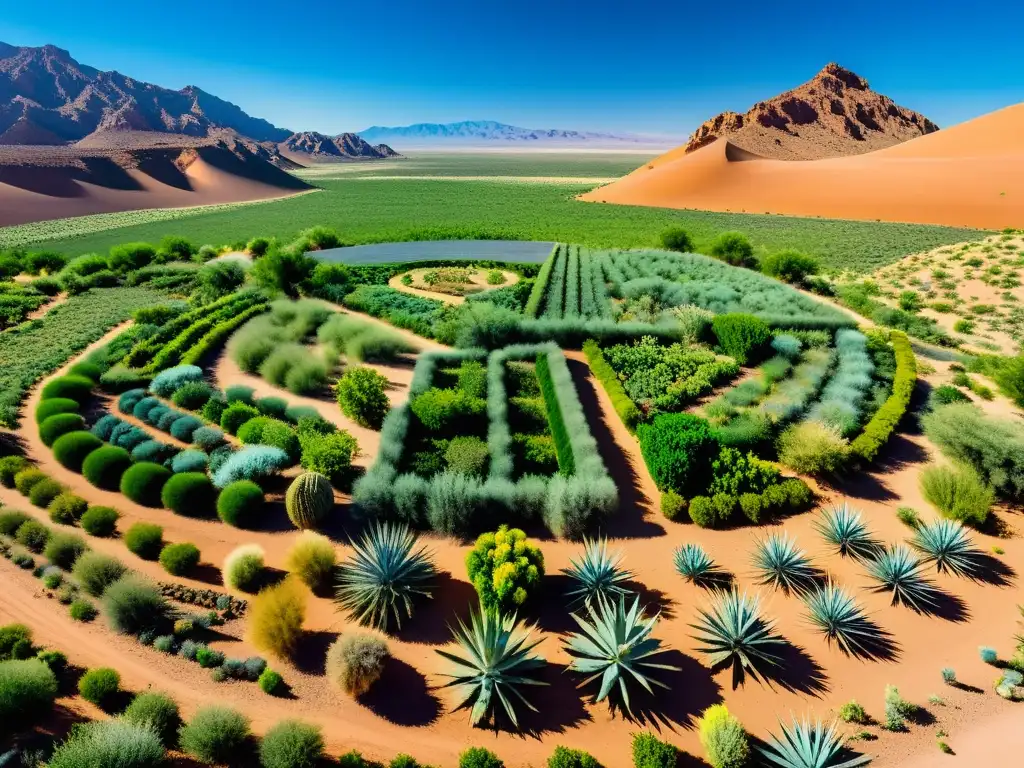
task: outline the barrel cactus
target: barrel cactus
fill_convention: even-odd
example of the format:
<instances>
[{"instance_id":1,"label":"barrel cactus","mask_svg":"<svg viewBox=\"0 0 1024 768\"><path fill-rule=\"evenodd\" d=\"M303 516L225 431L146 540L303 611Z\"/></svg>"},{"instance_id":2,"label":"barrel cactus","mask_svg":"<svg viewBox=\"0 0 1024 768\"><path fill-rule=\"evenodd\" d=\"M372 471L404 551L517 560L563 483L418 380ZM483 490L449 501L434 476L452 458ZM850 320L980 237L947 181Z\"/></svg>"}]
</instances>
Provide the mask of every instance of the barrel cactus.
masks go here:
<instances>
[{"instance_id":1,"label":"barrel cactus","mask_svg":"<svg viewBox=\"0 0 1024 768\"><path fill-rule=\"evenodd\" d=\"M317 472L306 472L296 478L290 485L286 494L286 510L291 521L298 529L314 529L333 507L333 493L331 485L327 477Z\"/></svg>"}]
</instances>

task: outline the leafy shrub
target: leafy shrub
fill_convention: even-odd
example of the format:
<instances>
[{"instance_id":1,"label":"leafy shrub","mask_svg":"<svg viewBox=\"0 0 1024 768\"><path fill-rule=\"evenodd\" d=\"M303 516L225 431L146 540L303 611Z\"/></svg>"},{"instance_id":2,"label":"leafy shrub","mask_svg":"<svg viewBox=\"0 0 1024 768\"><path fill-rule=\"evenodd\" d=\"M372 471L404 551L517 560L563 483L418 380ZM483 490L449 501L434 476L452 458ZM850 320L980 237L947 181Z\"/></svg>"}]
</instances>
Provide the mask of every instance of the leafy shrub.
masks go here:
<instances>
[{"instance_id":1,"label":"leafy shrub","mask_svg":"<svg viewBox=\"0 0 1024 768\"><path fill-rule=\"evenodd\" d=\"M166 398L172 397L173 393L187 383L196 382L202 382L204 378L202 369L194 365L180 365L163 370L154 377L150 385L150 391L155 395Z\"/></svg>"},{"instance_id":2,"label":"leafy shrub","mask_svg":"<svg viewBox=\"0 0 1024 768\"><path fill-rule=\"evenodd\" d=\"M737 232L723 232L712 243L709 250L711 255L724 261L733 266L741 267L756 268L757 261L753 254L753 247L744 234Z\"/></svg>"},{"instance_id":3,"label":"leafy shrub","mask_svg":"<svg viewBox=\"0 0 1024 768\"><path fill-rule=\"evenodd\" d=\"M286 658L292 655L302 634L302 627L305 617L307 590L295 577L289 577L278 584L263 590L251 600L247 614L251 641L257 648L281 658Z\"/></svg>"},{"instance_id":4,"label":"leafy shrub","mask_svg":"<svg viewBox=\"0 0 1024 768\"><path fill-rule=\"evenodd\" d=\"M274 670L267 668L262 671L258 677L257 681L260 688L263 692L269 695L277 695L282 688L284 682L282 676Z\"/></svg>"},{"instance_id":5,"label":"leafy shrub","mask_svg":"<svg viewBox=\"0 0 1024 768\"><path fill-rule=\"evenodd\" d=\"M226 433L234 435L245 422L260 415L260 413L257 408L242 402L229 402L229 405L221 415L220 426Z\"/></svg>"},{"instance_id":6,"label":"leafy shrub","mask_svg":"<svg viewBox=\"0 0 1024 768\"><path fill-rule=\"evenodd\" d=\"M48 417L39 425L39 433L41 441L48 447L52 446L59 437L68 433L84 431L85 421L79 413L59 413Z\"/></svg>"},{"instance_id":7,"label":"leafy shrub","mask_svg":"<svg viewBox=\"0 0 1024 768\"><path fill-rule=\"evenodd\" d=\"M180 729L179 740L181 748L184 752L202 762L210 764L231 764L246 747L251 737L249 720L242 714L230 708L213 705L200 708L189 722Z\"/></svg>"},{"instance_id":8,"label":"leafy shrub","mask_svg":"<svg viewBox=\"0 0 1024 768\"><path fill-rule=\"evenodd\" d=\"M164 506L179 514L190 516L206 516L212 513L216 499L216 492L210 479L203 472L187 472L179 474L174 474L168 479L161 492L161 499Z\"/></svg>"},{"instance_id":9,"label":"leafy shrub","mask_svg":"<svg viewBox=\"0 0 1024 768\"><path fill-rule=\"evenodd\" d=\"M947 385L943 385L934 389L931 393L929 399L929 406L934 409L939 406L954 403L970 402L970 398L955 386Z\"/></svg>"},{"instance_id":10,"label":"leafy shrub","mask_svg":"<svg viewBox=\"0 0 1024 768\"><path fill-rule=\"evenodd\" d=\"M0 484L8 488L14 487L15 483L14 480L16 475L21 471L32 466L30 462L22 456L5 456L0 459Z\"/></svg>"},{"instance_id":11,"label":"leafy shrub","mask_svg":"<svg viewBox=\"0 0 1024 768\"><path fill-rule=\"evenodd\" d=\"M79 522L83 530L90 535L101 537L111 536L116 531L116 523L120 516L117 511L109 507L95 506L88 508L82 516Z\"/></svg>"},{"instance_id":12,"label":"leafy shrub","mask_svg":"<svg viewBox=\"0 0 1024 768\"><path fill-rule=\"evenodd\" d=\"M839 716L842 721L847 723L866 724L871 721L864 708L856 700L852 700L842 706L839 712Z\"/></svg>"},{"instance_id":13,"label":"leafy shrub","mask_svg":"<svg viewBox=\"0 0 1024 768\"><path fill-rule=\"evenodd\" d=\"M326 660L326 673L329 681L348 694L357 697L366 694L381 677L389 652L386 642L377 636L368 633L354 632L341 635L328 649Z\"/></svg>"},{"instance_id":14,"label":"leafy shrub","mask_svg":"<svg viewBox=\"0 0 1024 768\"><path fill-rule=\"evenodd\" d=\"M719 704L710 707L703 712L698 725L700 740L708 756L708 760L714 768L743 768L748 762L751 752L746 733L739 721L729 713L725 705Z\"/></svg>"},{"instance_id":15,"label":"leafy shrub","mask_svg":"<svg viewBox=\"0 0 1024 768\"><path fill-rule=\"evenodd\" d=\"M818 261L813 257L794 250L784 250L765 257L761 262L761 269L764 274L777 278L789 283L801 283L806 276L818 274L820 267Z\"/></svg>"},{"instance_id":16,"label":"leafy shrub","mask_svg":"<svg viewBox=\"0 0 1024 768\"><path fill-rule=\"evenodd\" d=\"M221 491L217 499L217 513L219 518L227 524L242 528L250 527L262 511L264 504L264 495L262 490L256 483L249 480L241 480L229 484Z\"/></svg>"},{"instance_id":17,"label":"leafy shrub","mask_svg":"<svg viewBox=\"0 0 1024 768\"><path fill-rule=\"evenodd\" d=\"M161 493L164 485L172 476L171 471L159 464L147 462L140 462L129 467L122 476L120 486L121 493L131 500L143 506L157 507L161 505Z\"/></svg>"},{"instance_id":18,"label":"leafy shrub","mask_svg":"<svg viewBox=\"0 0 1024 768\"><path fill-rule=\"evenodd\" d=\"M483 477L486 469L489 453L487 444L479 438L471 436L460 436L452 439L445 450L444 457L449 469L454 471Z\"/></svg>"},{"instance_id":19,"label":"leafy shrub","mask_svg":"<svg viewBox=\"0 0 1024 768\"><path fill-rule=\"evenodd\" d=\"M327 367L322 358L306 347L296 344L281 344L276 346L260 367L260 375L277 386L283 387L296 394L305 394L317 392L325 386L327 379Z\"/></svg>"},{"instance_id":20,"label":"leafy shrub","mask_svg":"<svg viewBox=\"0 0 1024 768\"><path fill-rule=\"evenodd\" d=\"M815 421L804 421L789 427L780 435L778 443L779 458L782 463L800 473L817 475L833 473L843 466L848 454L848 443L841 435L838 427Z\"/></svg>"},{"instance_id":21,"label":"leafy shrub","mask_svg":"<svg viewBox=\"0 0 1024 768\"><path fill-rule=\"evenodd\" d=\"M255 390L245 385L230 385L225 390L225 399L229 404L240 403L252 406L255 406L254 396Z\"/></svg>"},{"instance_id":22,"label":"leafy shrub","mask_svg":"<svg viewBox=\"0 0 1024 768\"><path fill-rule=\"evenodd\" d=\"M32 647L32 631L28 626L16 623L0 626L0 661L5 661L13 659L27 658L27 654L20 654L17 649L24 648L30 651Z\"/></svg>"},{"instance_id":23,"label":"leafy shrub","mask_svg":"<svg viewBox=\"0 0 1024 768\"><path fill-rule=\"evenodd\" d=\"M262 548L254 544L239 546L229 554L225 560L222 573L225 584L232 588L247 592L255 591L261 581L264 571L264 552Z\"/></svg>"},{"instance_id":24,"label":"leafy shrub","mask_svg":"<svg viewBox=\"0 0 1024 768\"><path fill-rule=\"evenodd\" d=\"M73 400L81 405L90 395L96 383L85 376L71 374L53 379L44 386L41 395L42 400L57 398Z\"/></svg>"},{"instance_id":25,"label":"leafy shrub","mask_svg":"<svg viewBox=\"0 0 1024 768\"><path fill-rule=\"evenodd\" d=\"M203 426L202 421L195 416L185 415L175 419L170 428L170 434L177 439L187 443L191 442L195 431Z\"/></svg>"},{"instance_id":26,"label":"leafy shrub","mask_svg":"<svg viewBox=\"0 0 1024 768\"><path fill-rule=\"evenodd\" d=\"M386 391L389 385L388 379L370 368L357 366L347 369L337 382L336 389L337 400L342 412L363 426L379 430L390 406Z\"/></svg>"},{"instance_id":27,"label":"leafy shrub","mask_svg":"<svg viewBox=\"0 0 1024 768\"><path fill-rule=\"evenodd\" d=\"M649 424L640 424L636 430L644 460L658 488L663 491L673 490L686 497L701 489L710 473L712 460L719 454L717 442L707 421L693 415L680 413L676 414L660 414Z\"/></svg>"},{"instance_id":28,"label":"leafy shrub","mask_svg":"<svg viewBox=\"0 0 1024 768\"><path fill-rule=\"evenodd\" d=\"M414 398L411 403L411 410L423 425L431 431L442 433L456 431L483 416L486 404L483 399L474 397L461 390L431 388Z\"/></svg>"},{"instance_id":29,"label":"leafy shrub","mask_svg":"<svg viewBox=\"0 0 1024 768\"><path fill-rule=\"evenodd\" d=\"M127 272L137 270L150 264L156 256L156 249L148 243L136 242L138 243L129 243L113 246L110 250L108 261L108 266L111 270L119 272Z\"/></svg>"},{"instance_id":30,"label":"leafy shrub","mask_svg":"<svg viewBox=\"0 0 1024 768\"><path fill-rule=\"evenodd\" d=\"M766 323L759 318L741 313L716 315L711 324L719 345L724 353L734 358L738 364L743 365L757 360L771 340L771 333Z\"/></svg>"},{"instance_id":31,"label":"leafy shrub","mask_svg":"<svg viewBox=\"0 0 1024 768\"><path fill-rule=\"evenodd\" d=\"M131 451L130 455L134 463L163 463L173 455L177 449L171 446L167 445L155 440L148 440L135 446Z\"/></svg>"},{"instance_id":32,"label":"leafy shrub","mask_svg":"<svg viewBox=\"0 0 1024 768\"><path fill-rule=\"evenodd\" d=\"M613 406L626 427L631 431L635 430L637 424L643 416L633 401L626 393L614 369L609 365L596 341L588 339L583 345L583 351L586 355L592 372L601 384L611 399Z\"/></svg>"},{"instance_id":33,"label":"leafy shrub","mask_svg":"<svg viewBox=\"0 0 1024 768\"><path fill-rule=\"evenodd\" d=\"M486 748L478 747L471 747L460 753L458 768L505 768L504 762L495 754Z\"/></svg>"},{"instance_id":34,"label":"leafy shrub","mask_svg":"<svg viewBox=\"0 0 1024 768\"><path fill-rule=\"evenodd\" d=\"M194 381L184 384L175 390L171 398L173 403L179 407L189 410L199 410L210 398L212 394L212 390L210 386L202 381Z\"/></svg>"},{"instance_id":35,"label":"leafy shrub","mask_svg":"<svg viewBox=\"0 0 1024 768\"><path fill-rule=\"evenodd\" d=\"M120 693L120 677L116 670L109 668L97 668L89 670L79 679L78 686L79 694L86 700L103 709L107 709L113 702L114 698Z\"/></svg>"},{"instance_id":36,"label":"leafy shrub","mask_svg":"<svg viewBox=\"0 0 1024 768\"><path fill-rule=\"evenodd\" d=\"M650 732L640 732L633 735L632 752L634 768L676 768L679 758L679 751L674 745L660 740Z\"/></svg>"},{"instance_id":37,"label":"leafy shrub","mask_svg":"<svg viewBox=\"0 0 1024 768\"><path fill-rule=\"evenodd\" d=\"M127 574L106 588L102 596L102 604L103 612L111 628L120 634L138 635L143 632L156 630L167 620L168 604L157 587L139 575Z\"/></svg>"},{"instance_id":38,"label":"leafy shrub","mask_svg":"<svg viewBox=\"0 0 1024 768\"><path fill-rule=\"evenodd\" d=\"M53 534L49 539L43 553L50 562L64 570L71 570L78 559L88 548L84 540L72 534L59 532Z\"/></svg>"},{"instance_id":39,"label":"leafy shrub","mask_svg":"<svg viewBox=\"0 0 1024 768\"><path fill-rule=\"evenodd\" d=\"M924 468L920 475L921 488L925 499L939 509L944 516L974 526L983 526L987 520L994 498L994 493L991 487L987 486L973 469L967 466L943 466L934 464Z\"/></svg>"},{"instance_id":40,"label":"leafy shrub","mask_svg":"<svg viewBox=\"0 0 1024 768\"><path fill-rule=\"evenodd\" d=\"M197 649L195 659L200 666L205 669L220 667L224 662L224 654L208 647L203 646Z\"/></svg>"},{"instance_id":41,"label":"leafy shrub","mask_svg":"<svg viewBox=\"0 0 1024 768\"><path fill-rule=\"evenodd\" d=\"M175 543L164 546L160 553L159 561L163 568L171 575L180 576L186 574L196 566L200 559L200 551L196 546L190 543Z\"/></svg>"},{"instance_id":42,"label":"leafy shrub","mask_svg":"<svg viewBox=\"0 0 1024 768\"><path fill-rule=\"evenodd\" d=\"M17 472L14 477L14 484L17 491L23 496L28 496L34 486L48 478L47 474L33 466L29 465Z\"/></svg>"},{"instance_id":43,"label":"leafy shrub","mask_svg":"<svg viewBox=\"0 0 1024 768\"><path fill-rule=\"evenodd\" d=\"M91 484L104 490L117 490L124 475L132 465L130 455L124 448L112 446L101 446L88 455L83 462L82 473Z\"/></svg>"},{"instance_id":44,"label":"leafy shrub","mask_svg":"<svg viewBox=\"0 0 1024 768\"><path fill-rule=\"evenodd\" d=\"M58 687L55 675L47 665L37 659L11 660L0 662L0 720L4 725L5 731L16 723L30 722L50 709L57 695Z\"/></svg>"},{"instance_id":45,"label":"leafy shrub","mask_svg":"<svg viewBox=\"0 0 1024 768\"><path fill-rule=\"evenodd\" d=\"M7 536L14 536L18 529L26 522L33 520L30 516L22 512L14 510L7 509L0 512L0 534Z\"/></svg>"},{"instance_id":46,"label":"leafy shrub","mask_svg":"<svg viewBox=\"0 0 1024 768\"><path fill-rule=\"evenodd\" d=\"M324 750L324 743L319 727L295 721L282 721L268 730L260 745L260 760L263 768L315 768L320 765Z\"/></svg>"},{"instance_id":47,"label":"leafy shrub","mask_svg":"<svg viewBox=\"0 0 1024 768\"><path fill-rule=\"evenodd\" d=\"M213 474L213 481L215 486L222 489L236 481L269 477L276 474L289 465L288 455L279 448L258 445L245 447L231 455Z\"/></svg>"},{"instance_id":48,"label":"leafy shrub","mask_svg":"<svg viewBox=\"0 0 1024 768\"><path fill-rule=\"evenodd\" d=\"M94 596L101 596L108 586L120 579L128 570L119 560L107 555L92 551L88 551L82 554L75 563L72 573L75 580L87 594Z\"/></svg>"},{"instance_id":49,"label":"leafy shrub","mask_svg":"<svg viewBox=\"0 0 1024 768\"><path fill-rule=\"evenodd\" d=\"M101 768L156 768L165 765L165 750L155 729L147 723L130 722L123 719L115 718L109 720L86 723L73 730L69 738L56 749L47 765L51 768L80 768L86 766Z\"/></svg>"},{"instance_id":50,"label":"leafy shrub","mask_svg":"<svg viewBox=\"0 0 1024 768\"><path fill-rule=\"evenodd\" d=\"M547 762L547 768L601 768L600 763L590 754L582 750L574 749L559 745L555 749Z\"/></svg>"},{"instance_id":51,"label":"leafy shrub","mask_svg":"<svg viewBox=\"0 0 1024 768\"><path fill-rule=\"evenodd\" d=\"M143 522L137 522L130 527L125 534L124 539L125 545L131 552L144 559L151 560L157 559L163 546L163 530L161 526L155 524Z\"/></svg>"},{"instance_id":52,"label":"leafy shrub","mask_svg":"<svg viewBox=\"0 0 1024 768\"><path fill-rule=\"evenodd\" d=\"M42 524L34 520L28 520L20 525L15 534L15 538L18 543L30 550L37 553L42 552L50 537L50 530Z\"/></svg>"},{"instance_id":53,"label":"leafy shrub","mask_svg":"<svg viewBox=\"0 0 1024 768\"><path fill-rule=\"evenodd\" d=\"M238 437L244 444L259 444L278 448L284 452L292 463L298 461L300 454L300 442L297 434L291 426L279 420L261 415L248 421L238 430Z\"/></svg>"},{"instance_id":54,"label":"leafy shrub","mask_svg":"<svg viewBox=\"0 0 1024 768\"><path fill-rule=\"evenodd\" d=\"M353 458L358 449L357 441L351 434L343 430L324 434L317 432L303 432L300 424L300 433L299 437L302 451L300 462L304 469L324 475L333 483L341 485L351 471Z\"/></svg>"},{"instance_id":55,"label":"leafy shrub","mask_svg":"<svg viewBox=\"0 0 1024 768\"><path fill-rule=\"evenodd\" d=\"M691 237L687 231L680 227L671 227L664 230L660 236L661 246L668 250L686 253L694 251L694 245Z\"/></svg>"},{"instance_id":56,"label":"leafy shrub","mask_svg":"<svg viewBox=\"0 0 1024 768\"><path fill-rule=\"evenodd\" d=\"M194 431L192 437L193 444L203 451L209 451L222 445L225 441L223 432L219 429L209 426L203 426Z\"/></svg>"},{"instance_id":57,"label":"leafy shrub","mask_svg":"<svg viewBox=\"0 0 1024 768\"><path fill-rule=\"evenodd\" d=\"M87 431L72 431L62 435L54 441L52 447L55 459L64 467L76 472L80 472L85 458L93 451L104 444L100 439Z\"/></svg>"},{"instance_id":58,"label":"leafy shrub","mask_svg":"<svg viewBox=\"0 0 1024 768\"><path fill-rule=\"evenodd\" d=\"M159 692L147 691L136 695L120 717L127 722L140 726L148 726L153 729L165 748L172 748L176 746L178 731L182 723L178 706L171 698Z\"/></svg>"},{"instance_id":59,"label":"leafy shrub","mask_svg":"<svg viewBox=\"0 0 1024 768\"><path fill-rule=\"evenodd\" d=\"M63 493L65 489L60 483L50 478L46 478L33 485L28 495L29 501L35 506L43 508L47 508L53 500Z\"/></svg>"},{"instance_id":60,"label":"leafy shrub","mask_svg":"<svg viewBox=\"0 0 1024 768\"><path fill-rule=\"evenodd\" d=\"M98 611L92 603L83 599L74 599L69 606L69 615L73 620L86 623L92 621L98 615Z\"/></svg>"},{"instance_id":61,"label":"leafy shrub","mask_svg":"<svg viewBox=\"0 0 1024 768\"><path fill-rule=\"evenodd\" d=\"M305 530L287 552L286 569L301 580L313 590L327 585L333 576L336 559L335 549L330 539L313 531Z\"/></svg>"},{"instance_id":62,"label":"leafy shrub","mask_svg":"<svg viewBox=\"0 0 1024 768\"><path fill-rule=\"evenodd\" d=\"M539 590L544 573L544 558L539 548L527 540L525 533L521 530L502 525L496 532L482 534L477 540L466 561L469 576L484 606L510 613L519 609Z\"/></svg>"},{"instance_id":63,"label":"leafy shrub","mask_svg":"<svg viewBox=\"0 0 1024 768\"><path fill-rule=\"evenodd\" d=\"M79 403L72 399L66 398L53 398L40 401L36 408L35 415L35 420L37 424L41 424L49 417L57 414L72 413L77 413L80 409Z\"/></svg>"},{"instance_id":64,"label":"leafy shrub","mask_svg":"<svg viewBox=\"0 0 1024 768\"><path fill-rule=\"evenodd\" d=\"M205 475L205 471L208 465L209 459L206 453L200 450L189 449L180 452L171 459L170 468L175 475L190 473L200 473ZM167 491L165 486L162 496ZM164 503L167 506L166 500Z\"/></svg>"}]
</instances>

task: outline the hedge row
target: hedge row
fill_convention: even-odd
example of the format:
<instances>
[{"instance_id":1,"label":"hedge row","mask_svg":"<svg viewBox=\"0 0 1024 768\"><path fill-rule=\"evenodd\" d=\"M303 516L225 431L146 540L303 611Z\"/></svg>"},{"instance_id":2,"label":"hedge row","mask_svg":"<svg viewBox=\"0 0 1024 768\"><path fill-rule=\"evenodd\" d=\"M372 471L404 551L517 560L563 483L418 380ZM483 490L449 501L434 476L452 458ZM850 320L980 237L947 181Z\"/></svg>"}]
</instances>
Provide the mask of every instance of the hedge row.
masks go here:
<instances>
[{"instance_id":1,"label":"hedge row","mask_svg":"<svg viewBox=\"0 0 1024 768\"><path fill-rule=\"evenodd\" d=\"M874 460L879 451L886 443L906 412L917 378L916 360L907 335L901 331L893 330L890 334L890 340L894 350L896 359L896 371L891 394L884 404L880 407L859 436L853 440L850 446L850 454L869 462Z\"/></svg>"},{"instance_id":2,"label":"hedge row","mask_svg":"<svg viewBox=\"0 0 1024 768\"><path fill-rule=\"evenodd\" d=\"M575 462L570 437L562 413L549 365L547 355L539 353L536 359L536 373L543 398L554 443L560 471L562 475L571 476L575 471Z\"/></svg>"},{"instance_id":3,"label":"hedge row","mask_svg":"<svg viewBox=\"0 0 1024 768\"><path fill-rule=\"evenodd\" d=\"M252 306L235 316L214 325L181 357L181 364L196 364L210 351L231 335L236 329L253 317L264 312L270 307L264 303Z\"/></svg>"},{"instance_id":4,"label":"hedge row","mask_svg":"<svg viewBox=\"0 0 1024 768\"><path fill-rule=\"evenodd\" d=\"M540 309L540 305L544 297L557 254L563 246L556 244L553 248L551 253L542 266L535 281L523 313L527 317L536 318Z\"/></svg>"},{"instance_id":5,"label":"hedge row","mask_svg":"<svg viewBox=\"0 0 1024 768\"><path fill-rule=\"evenodd\" d=\"M642 414L633 401L626 393L617 375L605 358L598 343L591 338L584 342L582 349L587 358L591 371L601 384L611 400L614 408L628 430L634 432L637 424L642 420Z\"/></svg>"}]
</instances>

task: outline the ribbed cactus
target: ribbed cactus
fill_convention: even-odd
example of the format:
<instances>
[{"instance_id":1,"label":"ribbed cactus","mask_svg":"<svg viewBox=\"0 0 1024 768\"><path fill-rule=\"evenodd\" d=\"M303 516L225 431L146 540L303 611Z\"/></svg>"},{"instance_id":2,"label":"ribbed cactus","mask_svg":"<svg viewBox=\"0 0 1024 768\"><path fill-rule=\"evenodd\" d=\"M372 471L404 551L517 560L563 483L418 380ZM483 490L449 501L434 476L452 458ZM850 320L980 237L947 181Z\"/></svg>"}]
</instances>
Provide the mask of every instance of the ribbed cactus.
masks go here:
<instances>
[{"instance_id":1,"label":"ribbed cactus","mask_svg":"<svg viewBox=\"0 0 1024 768\"><path fill-rule=\"evenodd\" d=\"M327 477L315 472L306 472L296 478L289 487L286 494L286 508L288 516L297 529L314 529L333 507L333 493L331 485Z\"/></svg>"}]
</instances>

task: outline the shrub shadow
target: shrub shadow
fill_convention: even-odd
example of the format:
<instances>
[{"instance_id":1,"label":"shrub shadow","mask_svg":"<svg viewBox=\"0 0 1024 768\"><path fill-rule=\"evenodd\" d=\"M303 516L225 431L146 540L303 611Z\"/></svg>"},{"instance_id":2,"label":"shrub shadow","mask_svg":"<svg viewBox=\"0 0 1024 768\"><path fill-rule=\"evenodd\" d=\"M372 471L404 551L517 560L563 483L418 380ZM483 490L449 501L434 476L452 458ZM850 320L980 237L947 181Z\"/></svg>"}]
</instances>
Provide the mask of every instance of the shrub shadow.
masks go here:
<instances>
[{"instance_id":1,"label":"shrub shadow","mask_svg":"<svg viewBox=\"0 0 1024 768\"><path fill-rule=\"evenodd\" d=\"M547 632L562 634L578 629L576 622L571 618L570 613L586 612L583 601L571 597L567 595L575 583L573 579L561 573L545 575L543 589L546 599L540 601L540 610L537 616L537 624L539 628Z\"/></svg>"},{"instance_id":2,"label":"shrub shadow","mask_svg":"<svg viewBox=\"0 0 1024 768\"><path fill-rule=\"evenodd\" d=\"M369 692L360 697L358 701L380 717L392 723L403 726L426 726L437 720L441 713L441 703L428 686L423 674L402 660L390 656L387 660L381 677Z\"/></svg>"},{"instance_id":3,"label":"shrub shadow","mask_svg":"<svg viewBox=\"0 0 1024 768\"><path fill-rule=\"evenodd\" d=\"M217 587L222 587L223 585L221 570L212 564L208 563L199 563L188 572L188 576L194 580Z\"/></svg>"},{"instance_id":4,"label":"shrub shadow","mask_svg":"<svg viewBox=\"0 0 1024 768\"><path fill-rule=\"evenodd\" d=\"M744 669L738 659L722 662L714 667L714 671L731 669L733 691L745 684L748 678L771 687L777 685L787 691L820 697L829 690L823 668L801 647L787 641L773 652L776 661L775 665L765 662L752 669Z\"/></svg>"},{"instance_id":5,"label":"shrub shadow","mask_svg":"<svg viewBox=\"0 0 1024 768\"><path fill-rule=\"evenodd\" d=\"M453 578L448 572L439 572L432 598L418 601L414 616L399 629L395 629L394 634L404 642L435 645L447 643L452 638L450 626L456 624L459 618L466 620L472 607L476 606L479 600L473 587L467 582Z\"/></svg>"},{"instance_id":6,"label":"shrub shadow","mask_svg":"<svg viewBox=\"0 0 1024 768\"><path fill-rule=\"evenodd\" d=\"M320 676L324 675L326 671L326 654L329 647L339 635L335 632L319 630L305 632L300 639L292 658L292 662L297 669L308 674Z\"/></svg>"},{"instance_id":7,"label":"shrub shadow","mask_svg":"<svg viewBox=\"0 0 1024 768\"><path fill-rule=\"evenodd\" d=\"M977 571L971 575L972 579L986 584L1003 587L1012 586L1016 582L1017 573L1010 565L997 558L980 551L973 554L973 559L977 567Z\"/></svg>"},{"instance_id":8,"label":"shrub shadow","mask_svg":"<svg viewBox=\"0 0 1024 768\"><path fill-rule=\"evenodd\" d=\"M538 711L534 711L520 705L517 710L521 734L538 739L547 734L560 733L591 720L573 680L564 664L547 663L536 677L544 686L524 686L520 689L526 698ZM496 701L497 727L502 730L516 730L508 720L502 707Z\"/></svg>"}]
</instances>

